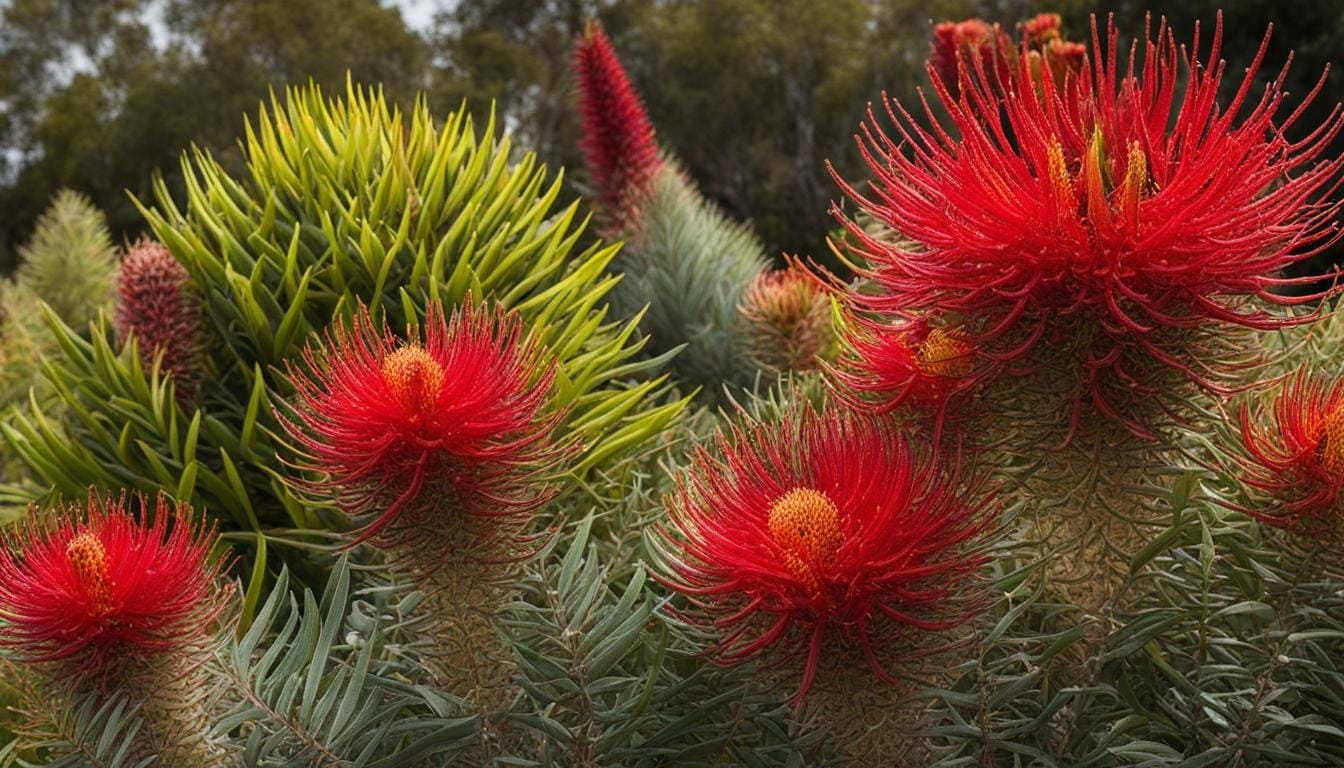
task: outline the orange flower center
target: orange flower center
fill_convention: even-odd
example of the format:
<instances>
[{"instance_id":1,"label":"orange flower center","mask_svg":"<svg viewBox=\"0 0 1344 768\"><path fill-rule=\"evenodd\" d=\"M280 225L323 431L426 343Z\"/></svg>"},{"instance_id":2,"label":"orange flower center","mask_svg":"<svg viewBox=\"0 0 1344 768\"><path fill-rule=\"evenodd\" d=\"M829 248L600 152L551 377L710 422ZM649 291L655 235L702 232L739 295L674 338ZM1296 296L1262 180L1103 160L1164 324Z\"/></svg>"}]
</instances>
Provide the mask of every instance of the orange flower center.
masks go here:
<instances>
[{"instance_id":1,"label":"orange flower center","mask_svg":"<svg viewBox=\"0 0 1344 768\"><path fill-rule=\"evenodd\" d=\"M955 329L948 331L934 327L915 352L917 366L923 374L952 378L964 377L970 374L973 368L972 352L973 348L963 332Z\"/></svg>"},{"instance_id":2,"label":"orange flower center","mask_svg":"<svg viewBox=\"0 0 1344 768\"><path fill-rule=\"evenodd\" d=\"M397 400L412 418L427 416L431 413L442 388L445 374L443 368L424 348L417 344L410 344L400 348L386 357L382 365L382 373L385 381Z\"/></svg>"},{"instance_id":3,"label":"orange flower center","mask_svg":"<svg viewBox=\"0 0 1344 768\"><path fill-rule=\"evenodd\" d=\"M822 563L834 557L844 540L836 505L824 494L813 489L796 488L789 491L775 501L769 511L767 525L771 538L784 552L785 565L795 577L810 584L814 589L820 589L821 585L817 572Z\"/></svg>"},{"instance_id":4,"label":"orange flower center","mask_svg":"<svg viewBox=\"0 0 1344 768\"><path fill-rule=\"evenodd\" d=\"M106 553L102 543L90 532L84 531L73 537L68 544L66 552L69 563L79 578L93 613L100 615L106 614L111 608L112 600L111 585L108 571Z\"/></svg>"},{"instance_id":5,"label":"orange flower center","mask_svg":"<svg viewBox=\"0 0 1344 768\"><path fill-rule=\"evenodd\" d=\"M1325 417L1323 434L1317 450L1320 466L1331 474L1337 476L1344 476L1344 406L1336 408Z\"/></svg>"}]
</instances>

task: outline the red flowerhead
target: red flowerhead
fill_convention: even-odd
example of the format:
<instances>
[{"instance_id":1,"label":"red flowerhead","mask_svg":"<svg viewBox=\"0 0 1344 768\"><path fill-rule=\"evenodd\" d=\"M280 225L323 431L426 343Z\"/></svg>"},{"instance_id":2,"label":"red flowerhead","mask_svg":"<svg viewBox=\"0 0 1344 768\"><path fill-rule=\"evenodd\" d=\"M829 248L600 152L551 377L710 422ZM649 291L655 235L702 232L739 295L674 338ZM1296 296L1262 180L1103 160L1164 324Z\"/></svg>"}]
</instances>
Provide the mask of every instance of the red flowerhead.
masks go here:
<instances>
[{"instance_id":1,"label":"red flowerhead","mask_svg":"<svg viewBox=\"0 0 1344 768\"><path fill-rule=\"evenodd\" d=\"M776 370L814 370L833 342L834 335L830 315L829 295L822 283L811 275L800 264L792 263L785 268L761 273L745 291L739 309L749 324L755 356L764 364Z\"/></svg>"},{"instance_id":2,"label":"red flowerhead","mask_svg":"<svg viewBox=\"0 0 1344 768\"><path fill-rule=\"evenodd\" d=\"M152 511L139 499L148 520L138 520L127 508L126 496L99 498L91 493L85 507L66 507L54 524L33 522L4 534L0 567L0 644L62 681L80 686L91 681L112 682L120 669L123 674L152 657L174 653L208 637L208 630L225 606L230 591L217 583L221 563L208 557L215 539L214 530L197 522L186 504L173 505L160 494Z\"/></svg>"},{"instance_id":3,"label":"red flowerhead","mask_svg":"<svg viewBox=\"0 0 1344 768\"><path fill-rule=\"evenodd\" d=\"M931 324L921 319L894 326L882 325L854 317L851 331L846 337L846 355L835 375L852 392L876 396L880 410L888 411L906 403L921 409L941 410L951 397L974 386L980 374L976 369L976 350L968 334L959 324L946 327Z\"/></svg>"},{"instance_id":4,"label":"red flowerhead","mask_svg":"<svg viewBox=\"0 0 1344 768\"><path fill-rule=\"evenodd\" d=\"M590 21L575 46L572 65L579 92L579 103L583 136L580 145L584 152L589 175L597 187L599 203L611 218L613 226L620 229L629 227L641 197L664 164L659 154L653 127L637 94L601 25Z\"/></svg>"},{"instance_id":5,"label":"red flowerhead","mask_svg":"<svg viewBox=\"0 0 1344 768\"><path fill-rule=\"evenodd\" d=\"M1245 510L1268 524L1309 535L1340 534L1341 493L1344 489L1344 379L1328 382L1303 370L1289 380L1266 412L1252 413L1251 407L1243 407L1240 414L1241 435L1247 454L1242 460L1244 481L1250 486L1269 493L1276 502L1268 507L1252 507Z\"/></svg>"},{"instance_id":6,"label":"red flowerhead","mask_svg":"<svg viewBox=\"0 0 1344 768\"><path fill-rule=\"evenodd\" d=\"M958 92L959 72L962 68L974 69L981 65L995 82L1009 76L1010 68L1006 57L1013 52L1008 37L995 25L991 25L976 17L958 22L944 21L935 25L929 67L936 80L940 80L954 97Z\"/></svg>"},{"instance_id":7,"label":"red flowerhead","mask_svg":"<svg viewBox=\"0 0 1344 768\"><path fill-rule=\"evenodd\" d=\"M1339 238L1334 222L1340 203L1329 200L1338 183L1341 159L1321 157L1342 126L1339 113L1298 141L1284 135L1297 124L1305 102L1285 116L1282 74L1256 99L1249 98L1264 51L1264 44L1229 103L1219 107L1221 17L1205 67L1197 43L1186 54L1163 23L1142 56L1117 64L1118 32L1109 26L1104 48L1094 22L1091 61L1058 88L1053 77L1033 76L1029 58L1020 55L1004 90L984 71L962 67L959 97L935 84L955 130L944 130L928 109L929 128L922 127L898 104L887 104L898 135L885 136L871 111L861 147L874 177L869 196L840 182L859 207L906 238L895 243L873 237L845 219L882 294L854 298L870 310L911 316L956 314L976 321L969 331L976 349L999 362L1030 358L1043 347L1066 348L1081 381L1073 408L1091 400L1102 413L1113 411L1111 397L1146 397L1159 389L1143 379L1152 360L1208 387L1213 383L1195 370L1212 363L1189 353L1191 338L1203 333L1216 337L1228 325L1270 329L1304 321L1260 306L1302 301L1273 292L1293 280L1280 277L1281 270L1314 255Z\"/></svg>"},{"instance_id":8,"label":"red flowerhead","mask_svg":"<svg viewBox=\"0 0 1344 768\"><path fill-rule=\"evenodd\" d=\"M722 664L738 663L767 651L778 661L801 660L801 682L795 701L801 701L813 681L822 653L858 652L882 681L895 681L878 657L895 648L909 659L921 655L918 643L964 622L973 611L975 572L985 560L977 546L994 513L988 502L969 502L956 470L944 470L918 454L887 423L857 413L789 411L781 424L749 423L718 437L719 457L699 449L677 492L666 501L674 531L660 531L670 573L664 583L692 600L685 617L723 636L711 651Z\"/></svg>"},{"instance_id":9,"label":"red flowerhead","mask_svg":"<svg viewBox=\"0 0 1344 768\"><path fill-rule=\"evenodd\" d=\"M190 283L188 273L166 248L155 241L144 239L133 245L123 256L118 277L119 304L116 316L117 336L124 343L132 336L137 337L139 354L146 365L150 365L156 355L161 354L161 370L173 379L176 398L183 400L190 398L199 379L202 349L199 298Z\"/></svg>"},{"instance_id":10,"label":"red flowerhead","mask_svg":"<svg viewBox=\"0 0 1344 768\"><path fill-rule=\"evenodd\" d=\"M428 310L423 338L413 332L403 341L384 328L377 330L366 312L358 313L349 329L338 328L322 350L306 349L303 369L291 365L290 377L297 391L296 419L280 418L290 434L305 451L304 467L324 474L327 479L304 487L336 497L347 513L374 516L355 543L374 537L395 521L404 509L445 504L454 512L491 517L524 518L554 494L540 477L564 454L547 441L561 414L544 413L555 366L515 314L482 305L461 307L447 320L436 303Z\"/></svg>"}]
</instances>

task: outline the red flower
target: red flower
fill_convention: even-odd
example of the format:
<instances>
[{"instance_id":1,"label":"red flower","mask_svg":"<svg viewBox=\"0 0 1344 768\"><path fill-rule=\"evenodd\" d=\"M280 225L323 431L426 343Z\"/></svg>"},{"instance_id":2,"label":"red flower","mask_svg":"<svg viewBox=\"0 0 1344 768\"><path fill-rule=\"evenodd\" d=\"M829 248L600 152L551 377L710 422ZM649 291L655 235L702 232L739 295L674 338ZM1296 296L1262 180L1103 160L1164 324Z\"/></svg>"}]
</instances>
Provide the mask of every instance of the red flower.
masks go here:
<instances>
[{"instance_id":1,"label":"red flower","mask_svg":"<svg viewBox=\"0 0 1344 768\"><path fill-rule=\"evenodd\" d=\"M161 369L173 379L177 399L190 399L198 379L201 351L200 300L190 284L187 271L164 246L151 240L140 240L123 255L118 278L119 304L116 315L116 333L123 343L133 336L137 337L139 354L146 365L151 365L156 354L162 354Z\"/></svg>"},{"instance_id":2,"label":"red flower","mask_svg":"<svg viewBox=\"0 0 1344 768\"><path fill-rule=\"evenodd\" d=\"M1038 49L1045 46L1052 40L1061 39L1062 17L1056 13L1040 13L1021 23L1018 26L1024 42L1029 46Z\"/></svg>"},{"instance_id":3,"label":"red flower","mask_svg":"<svg viewBox=\"0 0 1344 768\"><path fill-rule=\"evenodd\" d=\"M907 402L919 408L941 409L953 395L970 389L977 380L975 348L962 326L943 328L918 320L895 327L855 319L854 331L847 336L847 354L843 366L835 373L842 383L855 392L878 395L883 411L889 411Z\"/></svg>"},{"instance_id":4,"label":"red flower","mask_svg":"<svg viewBox=\"0 0 1344 768\"><path fill-rule=\"evenodd\" d=\"M63 509L63 519L51 526L34 522L6 534L0 556L0 642L26 662L40 664L69 661L59 668L68 672L76 683L105 676L115 662L172 653L202 639L225 605L230 590L217 586L220 562L209 563L209 553L215 539L213 529L196 523L187 505L172 506L164 496L158 496L150 523L139 521L126 508L126 496L99 498L91 493L85 509Z\"/></svg>"},{"instance_id":5,"label":"red flower","mask_svg":"<svg viewBox=\"0 0 1344 768\"><path fill-rule=\"evenodd\" d=\"M335 495L346 510L354 515L376 514L356 541L361 542L382 532L405 507L421 502L446 503L467 514L497 517L524 517L549 499L553 492L537 477L563 454L547 441L561 414L542 415L555 369L517 315L484 306L462 308L446 319L437 303L428 308L423 343L413 335L408 342L395 338L386 329L376 330L366 311L356 316L350 330L338 329L320 353L310 347L303 356L307 371L291 366L290 377L298 393L297 420L281 419L290 435L306 450L305 466L328 475L308 488Z\"/></svg>"},{"instance_id":6,"label":"red flower","mask_svg":"<svg viewBox=\"0 0 1344 768\"><path fill-rule=\"evenodd\" d=\"M761 362L777 370L808 370L816 368L820 358L831 345L834 336L830 318L828 293L821 283L796 262L784 268L761 273L745 291L739 309L750 325L754 351Z\"/></svg>"},{"instance_id":7,"label":"red flower","mask_svg":"<svg viewBox=\"0 0 1344 768\"><path fill-rule=\"evenodd\" d=\"M671 573L664 583L691 598L693 606L686 618L724 635L712 651L722 664L738 663L769 650L783 660L802 659L801 685L794 701L800 701L812 684L821 654L857 648L880 680L895 680L877 659L877 652L911 638L956 627L970 616L973 574L985 560L975 546L994 513L988 502L968 503L956 471L944 471L914 453L903 436L877 420L859 414L831 411L821 416L811 410L787 413L782 424L751 423L717 439L722 459L700 450L667 507L677 534L661 531ZM914 644L907 644L909 656L922 655Z\"/></svg>"},{"instance_id":8,"label":"red flower","mask_svg":"<svg viewBox=\"0 0 1344 768\"><path fill-rule=\"evenodd\" d=\"M954 98L959 94L960 69L972 70L982 65L995 82L1009 77L1010 67L1006 56L1012 52L1010 41L1000 30L997 25L990 25L976 17L958 22L947 21L936 23L929 62L930 70Z\"/></svg>"},{"instance_id":9,"label":"red flower","mask_svg":"<svg viewBox=\"0 0 1344 768\"><path fill-rule=\"evenodd\" d=\"M1054 78L1033 77L1030 57L1020 56L1002 98L992 76L977 70L963 72L961 100L937 87L955 130L921 128L899 104L888 105L898 136L886 137L871 114L862 149L874 177L870 196L840 182L859 206L907 240L894 243L868 235L856 222L845 220L882 295L854 297L860 307L907 316L958 314L976 321L969 334L982 355L1004 362L1028 357L1041 346L1058 342L1044 331L1070 323L1070 354L1084 381L1074 408L1091 399L1105 413L1109 394L1150 394L1155 389L1137 375L1153 359L1205 386L1214 385L1195 368L1210 361L1190 359L1190 338L1202 331L1216 334L1219 323L1272 329L1304 321L1256 306L1254 298L1281 305L1303 300L1273 293L1293 280L1277 277L1281 269L1311 257L1340 237L1333 223L1340 203L1319 199L1335 191L1342 159L1320 160L1341 127L1340 113L1298 142L1284 136L1301 115L1302 106L1276 121L1285 101L1281 74L1259 100L1248 100L1265 45L1225 109L1216 101L1225 67L1201 65L1197 43L1187 57L1164 25L1139 60L1117 64L1118 32L1111 26L1104 50L1094 25L1092 63L1057 87ZM1221 21L1208 59L1218 62ZM1191 73L1186 85L1177 64Z\"/></svg>"},{"instance_id":10,"label":"red flower","mask_svg":"<svg viewBox=\"0 0 1344 768\"><path fill-rule=\"evenodd\" d=\"M1244 480L1249 486L1268 492L1278 500L1278 506L1269 509L1253 508L1244 510L1267 523L1301 533L1334 532L1339 523L1337 516L1341 492L1344 488L1344 379L1329 383L1304 371L1298 372L1275 398L1270 413L1253 415L1250 407L1243 407L1240 414L1242 440L1249 455L1243 460Z\"/></svg>"},{"instance_id":11,"label":"red flower","mask_svg":"<svg viewBox=\"0 0 1344 768\"><path fill-rule=\"evenodd\" d=\"M579 143L584 152L589 175L597 186L599 203L612 218L616 228L628 228L640 195L645 191L664 164L659 154L653 127L637 94L601 25L590 21L582 37L576 42L572 67L578 86L583 139Z\"/></svg>"}]
</instances>

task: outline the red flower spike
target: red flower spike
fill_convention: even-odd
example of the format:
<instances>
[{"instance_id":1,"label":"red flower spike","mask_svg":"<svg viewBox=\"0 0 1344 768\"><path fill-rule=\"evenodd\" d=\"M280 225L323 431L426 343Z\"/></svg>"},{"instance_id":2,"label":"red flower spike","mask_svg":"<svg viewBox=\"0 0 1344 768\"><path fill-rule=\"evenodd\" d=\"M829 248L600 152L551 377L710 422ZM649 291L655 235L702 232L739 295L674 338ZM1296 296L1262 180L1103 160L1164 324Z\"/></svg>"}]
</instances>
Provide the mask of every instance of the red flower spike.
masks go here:
<instances>
[{"instance_id":1,"label":"red flower spike","mask_svg":"<svg viewBox=\"0 0 1344 768\"><path fill-rule=\"evenodd\" d=\"M145 366L151 365L156 354L162 354L161 370L173 379L176 397L181 401L191 398L198 380L202 349L199 298L190 284L187 271L164 246L151 240L140 240L123 255L118 278L119 304L116 315L117 336L124 344L132 335L138 339L138 351Z\"/></svg>"},{"instance_id":2,"label":"red flower spike","mask_svg":"<svg viewBox=\"0 0 1344 768\"><path fill-rule=\"evenodd\" d=\"M576 42L572 65L579 92L579 105L583 135L580 145L584 152L588 172L598 189L598 202L608 212L616 229L629 229L641 197L664 164L659 153L652 124L611 43L600 24L589 22L582 37Z\"/></svg>"},{"instance_id":3,"label":"red flower spike","mask_svg":"<svg viewBox=\"0 0 1344 768\"><path fill-rule=\"evenodd\" d=\"M816 674L821 653L857 650L880 680L895 681L875 652L960 625L974 612L973 574L985 560L976 547L995 515L989 502L967 503L955 468L943 469L917 455L888 423L854 412L789 411L781 424L749 423L718 437L719 458L700 448L667 505L674 530L658 531L670 572L661 581L692 600L685 618L723 636L709 652L722 664L737 663L767 652L778 661L801 660L801 682L794 703L801 702Z\"/></svg>"},{"instance_id":4,"label":"red flower spike","mask_svg":"<svg viewBox=\"0 0 1344 768\"><path fill-rule=\"evenodd\" d=\"M1253 413L1249 407L1243 407L1240 414L1241 436L1248 454L1243 460L1243 480L1250 486L1267 492L1277 499L1278 505L1271 509L1253 508L1243 510L1269 524L1307 535L1340 533L1341 493L1344 489L1344 379L1329 383L1303 370L1294 375L1275 398L1269 413Z\"/></svg>"},{"instance_id":5,"label":"red flower spike","mask_svg":"<svg viewBox=\"0 0 1344 768\"><path fill-rule=\"evenodd\" d=\"M288 374L298 394L294 419L280 417L287 431L306 452L302 467L326 474L324 481L306 484L309 490L334 498L353 516L374 516L354 543L379 535L407 508L428 500L438 504L447 493L462 513L492 517L525 517L548 500L554 491L538 477L565 454L547 441L562 414L543 415L555 367L524 328L520 317L497 308L465 306L446 319L437 303L428 309L423 340L402 341L375 327L366 311L356 316L349 330L340 329L328 337L325 350L306 349L303 369L292 365Z\"/></svg>"},{"instance_id":6,"label":"red flower spike","mask_svg":"<svg viewBox=\"0 0 1344 768\"><path fill-rule=\"evenodd\" d=\"M1020 55L1002 98L996 76L980 68L962 69L960 98L935 83L955 130L943 130L929 107L924 129L898 103L887 103L897 136L885 136L871 112L860 146L874 177L868 196L839 181L849 198L915 246L878 240L835 209L857 241L857 259L872 265L867 275L884 290L879 296L855 295L860 308L906 316L957 314L976 319L971 340L983 354L1004 363L1029 356L1038 345L1051 342L1045 330L1063 319L1096 331L1072 334L1085 385L1077 397L1104 413L1115 410L1111 399L1153 390L1134 378L1152 359L1208 388L1216 385L1196 371L1204 361L1187 360L1186 331L1208 331L1224 324L1268 330L1308 321L1247 304L1253 298L1283 306L1312 298L1278 296L1274 289L1308 280L1279 278L1282 269L1313 256L1340 238L1335 223L1341 159L1321 157L1342 128L1340 110L1298 142L1284 136L1319 92L1324 79L1298 107L1279 120L1285 102L1282 73L1258 100L1249 98L1268 38L1226 108L1216 102L1225 67L1201 65L1197 43L1187 55L1163 23L1140 58L1132 48L1128 65L1117 64L1118 32L1111 24L1103 48L1094 18L1091 62L1057 88L1054 78L1033 76L1029 57ZM1222 17L1208 59L1219 61ZM1190 73L1188 85L1178 90L1180 64ZM1120 418L1139 434L1143 427Z\"/></svg>"},{"instance_id":7,"label":"red flower spike","mask_svg":"<svg viewBox=\"0 0 1344 768\"><path fill-rule=\"evenodd\" d=\"M962 327L941 328L919 319L898 328L857 320L857 326L847 339L848 353L836 376L847 388L855 392L878 396L881 410L888 411L907 403L918 408L941 410L952 396L972 388L977 381L976 350L970 338Z\"/></svg>"},{"instance_id":8,"label":"red flower spike","mask_svg":"<svg viewBox=\"0 0 1344 768\"><path fill-rule=\"evenodd\" d=\"M0 644L26 662L35 664L62 681L79 685L92 681L110 682L119 663L142 664L150 658L175 653L208 637L208 629L224 609L231 590L218 584L221 561L210 562L209 554L216 537L213 528L197 523L190 508L158 496L149 522L138 520L127 508L126 496L99 498L91 493L86 506L62 509L62 519L50 526L35 521L4 534L0 559Z\"/></svg>"}]
</instances>

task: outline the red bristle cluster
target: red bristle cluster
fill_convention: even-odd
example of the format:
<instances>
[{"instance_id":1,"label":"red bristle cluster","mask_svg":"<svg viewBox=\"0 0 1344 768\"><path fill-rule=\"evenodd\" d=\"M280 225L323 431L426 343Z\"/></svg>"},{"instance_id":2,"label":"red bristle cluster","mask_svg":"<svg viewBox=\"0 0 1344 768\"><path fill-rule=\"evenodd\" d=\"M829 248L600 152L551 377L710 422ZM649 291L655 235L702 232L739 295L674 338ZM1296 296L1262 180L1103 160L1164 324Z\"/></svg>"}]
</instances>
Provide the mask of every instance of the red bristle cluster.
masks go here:
<instances>
[{"instance_id":1,"label":"red bristle cluster","mask_svg":"<svg viewBox=\"0 0 1344 768\"><path fill-rule=\"evenodd\" d=\"M116 316L117 337L125 344L133 335L137 340L139 353L148 367L157 355L161 355L161 370L172 378L177 399L186 400L192 396L199 381L202 349L201 333L200 300L191 284L187 271L162 244L149 240L140 240L123 255L118 280L119 305Z\"/></svg>"},{"instance_id":2,"label":"red bristle cluster","mask_svg":"<svg viewBox=\"0 0 1344 768\"><path fill-rule=\"evenodd\" d=\"M1340 526L1341 494L1344 489L1344 380L1329 381L1302 369L1289 379L1270 407L1253 413L1251 407L1243 407L1240 413L1241 436L1247 453L1241 462L1243 478L1250 487L1267 492L1273 501L1267 505L1255 504L1244 510L1266 523L1302 534L1319 535L1337 535L1344 531Z\"/></svg>"},{"instance_id":3,"label":"red bristle cluster","mask_svg":"<svg viewBox=\"0 0 1344 768\"><path fill-rule=\"evenodd\" d=\"M671 573L665 583L691 600L685 617L722 636L711 652L719 663L737 663L767 652L778 660L801 660L800 701L813 682L822 654L856 650L880 680L894 681L876 656L898 646L917 656L933 633L953 628L968 618L974 575L985 559L975 545L994 517L990 503L969 501L956 467L941 467L921 456L888 423L858 413L793 411L778 424L751 423L718 437L718 455L698 449L689 472L667 503L674 531L661 531Z\"/></svg>"},{"instance_id":4,"label":"red bristle cluster","mask_svg":"<svg viewBox=\"0 0 1344 768\"><path fill-rule=\"evenodd\" d=\"M541 477L564 453L548 440L562 413L544 413L556 368L515 314L487 305L461 307L447 319L435 303L428 309L423 336L401 340L360 312L349 329L336 329L323 348L308 348L301 366L291 366L290 377L298 395L295 419L281 418L288 432L305 451L304 466L326 476L311 489L338 500L349 513L370 519L357 541L378 536L408 508L446 504L452 513L514 519L528 515L552 496L554 491ZM377 543L394 546L403 542L382 537Z\"/></svg>"},{"instance_id":5,"label":"red bristle cluster","mask_svg":"<svg viewBox=\"0 0 1344 768\"><path fill-rule=\"evenodd\" d=\"M1087 405L1144 435L1144 427L1115 404L1159 393L1150 378L1153 361L1210 388L1209 361L1191 359L1185 344L1191 334L1224 325L1269 329L1304 322L1304 316L1276 313L1254 303L1288 304L1304 301L1275 293L1295 281L1279 277L1284 268L1310 258L1337 240L1335 191L1343 160L1322 155L1341 129L1340 111L1295 142L1286 137L1321 86L1287 114L1282 73L1257 100L1250 96L1268 38L1225 107L1218 104L1224 66L1220 61L1221 19L1205 67L1197 41L1186 54L1165 26L1125 65L1117 61L1119 31L1109 26L1104 47L1094 21L1090 65L1058 85L1021 54L1006 84L981 68L960 69L961 98L936 85L954 130L941 128L931 108L923 127L896 102L886 105L897 135L886 136L871 113L861 147L873 176L869 195L840 182L861 209L904 237L899 243L871 236L856 222L844 219L879 294L854 293L854 305L886 316L962 316L978 353L1001 364L1030 359L1043 346L1069 350L1082 382L1072 408ZM1075 330L1060 338L1063 322Z\"/></svg>"},{"instance_id":6,"label":"red bristle cluster","mask_svg":"<svg viewBox=\"0 0 1344 768\"><path fill-rule=\"evenodd\" d=\"M940 412L954 395L971 390L985 371L978 365L976 350L965 330L959 326L945 327L933 325L921 319L890 327L854 317L852 329L846 340L846 354L834 374L850 393L873 396L880 410L891 410L904 404Z\"/></svg>"},{"instance_id":7,"label":"red bristle cluster","mask_svg":"<svg viewBox=\"0 0 1344 768\"><path fill-rule=\"evenodd\" d=\"M597 199L615 229L628 229L633 222L640 199L664 164L659 153L652 124L609 39L599 24L591 21L575 47L572 66L579 93L579 105L583 135L580 144L584 152L588 173L597 188Z\"/></svg>"},{"instance_id":8,"label":"red bristle cluster","mask_svg":"<svg viewBox=\"0 0 1344 768\"><path fill-rule=\"evenodd\" d=\"M107 676L149 658L173 653L207 637L210 626L225 607L229 590L218 585L220 562L210 562L209 554L215 539L213 528L198 523L187 505L173 505L160 494L152 510L144 509L145 519L139 519L128 509L126 496L101 498L91 494L85 507L66 507L53 525L33 522L5 534L0 557L0 644L25 662L36 664L65 683L111 682Z\"/></svg>"}]
</instances>

